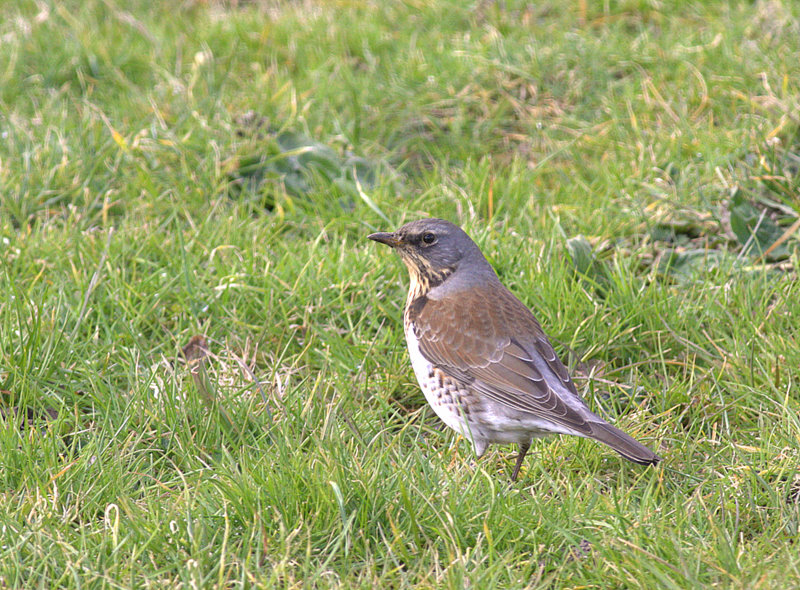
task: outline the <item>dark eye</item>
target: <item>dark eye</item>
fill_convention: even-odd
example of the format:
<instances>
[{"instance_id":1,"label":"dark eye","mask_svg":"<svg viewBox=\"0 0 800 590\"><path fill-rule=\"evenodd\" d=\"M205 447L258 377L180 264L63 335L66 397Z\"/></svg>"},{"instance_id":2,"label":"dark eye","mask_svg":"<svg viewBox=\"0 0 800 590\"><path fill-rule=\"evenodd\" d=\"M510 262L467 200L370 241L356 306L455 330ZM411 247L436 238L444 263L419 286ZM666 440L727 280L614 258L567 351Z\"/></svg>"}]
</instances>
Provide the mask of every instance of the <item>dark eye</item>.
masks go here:
<instances>
[{"instance_id":1,"label":"dark eye","mask_svg":"<svg viewBox=\"0 0 800 590\"><path fill-rule=\"evenodd\" d=\"M436 237L434 233L430 232L427 232L422 235L422 241L426 244L431 244L435 242L436 241Z\"/></svg>"}]
</instances>

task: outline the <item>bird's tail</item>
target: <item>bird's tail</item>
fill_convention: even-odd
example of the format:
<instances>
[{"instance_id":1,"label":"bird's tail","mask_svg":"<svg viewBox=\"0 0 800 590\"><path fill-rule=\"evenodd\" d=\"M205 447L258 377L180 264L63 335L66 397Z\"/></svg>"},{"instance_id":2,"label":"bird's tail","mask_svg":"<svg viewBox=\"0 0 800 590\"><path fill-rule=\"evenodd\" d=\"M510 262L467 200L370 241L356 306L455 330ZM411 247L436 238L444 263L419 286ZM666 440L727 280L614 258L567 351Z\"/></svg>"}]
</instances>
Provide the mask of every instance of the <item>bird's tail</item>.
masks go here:
<instances>
[{"instance_id":1,"label":"bird's tail","mask_svg":"<svg viewBox=\"0 0 800 590\"><path fill-rule=\"evenodd\" d=\"M647 447L636 440L624 432L605 422L590 422L592 433L590 437L609 446L617 452L623 457L635 463L643 465L653 465L661 461L661 458Z\"/></svg>"}]
</instances>

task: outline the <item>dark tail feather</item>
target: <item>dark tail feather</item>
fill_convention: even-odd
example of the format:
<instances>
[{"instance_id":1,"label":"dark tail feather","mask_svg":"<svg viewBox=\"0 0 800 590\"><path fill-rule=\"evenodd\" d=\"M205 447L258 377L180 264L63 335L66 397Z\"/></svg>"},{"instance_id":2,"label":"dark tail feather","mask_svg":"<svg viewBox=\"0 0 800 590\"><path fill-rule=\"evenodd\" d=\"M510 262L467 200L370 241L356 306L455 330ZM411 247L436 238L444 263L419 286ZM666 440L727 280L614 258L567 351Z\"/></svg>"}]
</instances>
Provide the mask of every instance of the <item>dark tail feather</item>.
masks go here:
<instances>
[{"instance_id":1,"label":"dark tail feather","mask_svg":"<svg viewBox=\"0 0 800 590\"><path fill-rule=\"evenodd\" d=\"M591 425L592 431L591 438L607 445L613 449L625 458L635 463L643 465L653 465L661 461L661 458L648 448L627 434L611 425L606 423L592 422Z\"/></svg>"}]
</instances>

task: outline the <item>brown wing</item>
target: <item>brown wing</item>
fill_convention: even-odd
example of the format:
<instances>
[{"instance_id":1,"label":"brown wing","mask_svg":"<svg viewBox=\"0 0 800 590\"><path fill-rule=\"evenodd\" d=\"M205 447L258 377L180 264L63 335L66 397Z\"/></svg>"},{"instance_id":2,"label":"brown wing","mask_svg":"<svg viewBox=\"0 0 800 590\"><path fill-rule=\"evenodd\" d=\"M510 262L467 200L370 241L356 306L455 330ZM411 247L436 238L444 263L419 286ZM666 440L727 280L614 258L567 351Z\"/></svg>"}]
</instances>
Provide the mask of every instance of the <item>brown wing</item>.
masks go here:
<instances>
[{"instance_id":1,"label":"brown wing","mask_svg":"<svg viewBox=\"0 0 800 590\"><path fill-rule=\"evenodd\" d=\"M471 288L467 294L440 299L421 298L410 306L408 312L418 339L421 353L431 362L446 371L469 382L473 388L492 400L522 412L526 412L565 426L581 434L592 436L593 430L586 418L596 418L580 398L565 366L561 363L533 315L519 300L503 287L493 284L491 289Z\"/></svg>"}]
</instances>

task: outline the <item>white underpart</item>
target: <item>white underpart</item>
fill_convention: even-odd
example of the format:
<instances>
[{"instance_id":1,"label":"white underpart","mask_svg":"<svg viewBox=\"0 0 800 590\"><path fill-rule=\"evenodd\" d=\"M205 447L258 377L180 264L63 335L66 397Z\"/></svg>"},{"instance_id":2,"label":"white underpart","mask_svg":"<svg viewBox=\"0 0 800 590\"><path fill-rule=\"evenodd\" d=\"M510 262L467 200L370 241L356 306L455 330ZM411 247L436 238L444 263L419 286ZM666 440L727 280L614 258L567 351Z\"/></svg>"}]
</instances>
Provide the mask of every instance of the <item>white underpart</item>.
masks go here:
<instances>
[{"instance_id":1,"label":"white underpart","mask_svg":"<svg viewBox=\"0 0 800 590\"><path fill-rule=\"evenodd\" d=\"M465 437L472 442L477 456L481 457L490 443L508 444L512 443L523 444L528 442L532 439L557 433L584 436L586 435L562 425L546 420L527 412L521 412L499 403L484 399L482 404L481 425L470 428L460 413L440 403L434 390L433 380L429 377L432 365L421 353L418 340L410 325L404 330L413 370L422 391L428 403L440 419L449 427ZM581 405L580 401L570 394L567 401Z\"/></svg>"},{"instance_id":2,"label":"white underpart","mask_svg":"<svg viewBox=\"0 0 800 590\"><path fill-rule=\"evenodd\" d=\"M477 455L482 455L488 442L474 436L469 427L459 414L449 410L440 404L432 387L428 386L430 372L433 366L425 359L420 350L418 340L410 325L405 331L406 339L412 366L419 385L429 405L437 415L447 426L466 437L472 441Z\"/></svg>"}]
</instances>

